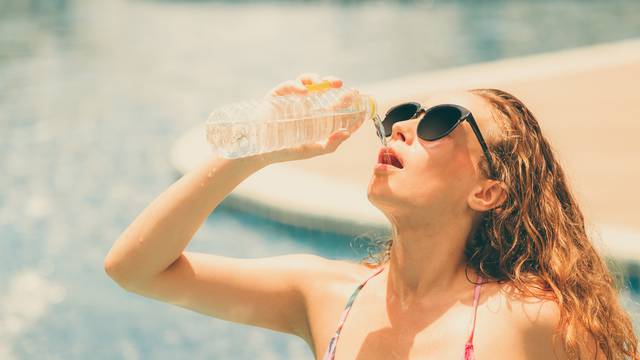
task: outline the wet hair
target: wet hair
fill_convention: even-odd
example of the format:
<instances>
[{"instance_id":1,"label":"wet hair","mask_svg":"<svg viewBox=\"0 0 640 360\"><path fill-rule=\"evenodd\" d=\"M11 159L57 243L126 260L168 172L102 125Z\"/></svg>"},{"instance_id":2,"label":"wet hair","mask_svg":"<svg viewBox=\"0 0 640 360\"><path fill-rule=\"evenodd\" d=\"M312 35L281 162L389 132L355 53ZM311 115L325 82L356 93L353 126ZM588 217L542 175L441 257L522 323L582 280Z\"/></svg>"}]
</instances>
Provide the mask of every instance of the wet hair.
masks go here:
<instances>
[{"instance_id":1,"label":"wet hair","mask_svg":"<svg viewBox=\"0 0 640 360\"><path fill-rule=\"evenodd\" d=\"M537 120L527 107L513 95L497 89L474 89L469 92L480 97L490 106L493 119L501 130L486 140L497 171L496 179L504 184L507 195L506 200L497 207L481 214L479 223L470 236L464 251L467 269L471 268L491 281L512 284L514 289L524 296L554 301L560 310L560 319L555 336L562 334L563 345L570 358L587 359L583 336L590 336L597 345L595 358L603 352L607 359L640 359L637 340L630 317L619 303L619 290L623 286L620 271L612 261L609 265L595 249L586 232L584 217L569 187L564 173L548 141L542 134ZM369 253L360 263L370 266L378 266L388 263L394 239L384 238L372 238ZM486 158L480 157L478 166L484 178L490 178Z\"/></svg>"}]
</instances>

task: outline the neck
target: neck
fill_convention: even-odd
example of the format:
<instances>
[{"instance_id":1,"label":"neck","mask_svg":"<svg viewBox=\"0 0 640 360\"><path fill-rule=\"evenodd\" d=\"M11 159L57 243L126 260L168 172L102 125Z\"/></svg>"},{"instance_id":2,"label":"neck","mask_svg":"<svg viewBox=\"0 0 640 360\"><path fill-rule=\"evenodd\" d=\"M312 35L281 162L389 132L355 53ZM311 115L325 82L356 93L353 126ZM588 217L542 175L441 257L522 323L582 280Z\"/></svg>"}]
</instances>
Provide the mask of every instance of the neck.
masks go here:
<instances>
[{"instance_id":1,"label":"neck","mask_svg":"<svg viewBox=\"0 0 640 360\"><path fill-rule=\"evenodd\" d=\"M426 304L433 301L437 296L468 288L469 284L467 273L471 281L475 281L475 272L470 269L465 270L464 248L471 230L471 224L464 224L458 223L444 224L440 223L436 226L430 226L426 224L395 224L393 231L393 245L391 249L388 273L388 288L390 299L400 304L404 309L412 305Z\"/></svg>"}]
</instances>

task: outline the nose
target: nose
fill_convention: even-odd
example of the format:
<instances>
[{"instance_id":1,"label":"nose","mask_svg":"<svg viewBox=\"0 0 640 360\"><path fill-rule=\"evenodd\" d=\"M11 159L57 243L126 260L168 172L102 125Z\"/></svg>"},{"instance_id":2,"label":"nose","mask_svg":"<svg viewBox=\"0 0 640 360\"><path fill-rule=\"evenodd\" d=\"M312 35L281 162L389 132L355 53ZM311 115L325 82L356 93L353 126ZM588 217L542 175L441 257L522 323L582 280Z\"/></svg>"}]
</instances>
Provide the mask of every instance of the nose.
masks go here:
<instances>
[{"instance_id":1,"label":"nose","mask_svg":"<svg viewBox=\"0 0 640 360\"><path fill-rule=\"evenodd\" d=\"M417 133L417 128L418 124L422 118L425 113L425 109L421 106L415 114L409 119L405 120L397 121L392 125L391 134L391 139L401 139L406 142L408 141L412 142L414 137Z\"/></svg>"},{"instance_id":2,"label":"nose","mask_svg":"<svg viewBox=\"0 0 640 360\"><path fill-rule=\"evenodd\" d=\"M392 125L391 140L400 140L408 143L412 142L415 135L418 120L416 118L411 120L406 120L397 122Z\"/></svg>"}]
</instances>

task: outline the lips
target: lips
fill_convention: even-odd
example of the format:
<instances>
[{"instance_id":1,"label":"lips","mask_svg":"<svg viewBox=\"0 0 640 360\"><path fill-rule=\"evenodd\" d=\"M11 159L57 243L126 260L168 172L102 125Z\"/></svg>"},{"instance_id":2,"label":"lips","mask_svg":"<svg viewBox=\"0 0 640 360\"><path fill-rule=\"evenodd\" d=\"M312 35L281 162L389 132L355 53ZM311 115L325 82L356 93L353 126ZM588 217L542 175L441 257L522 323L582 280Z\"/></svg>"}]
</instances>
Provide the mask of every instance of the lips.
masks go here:
<instances>
[{"instance_id":1,"label":"lips","mask_svg":"<svg viewBox=\"0 0 640 360\"><path fill-rule=\"evenodd\" d=\"M403 164L402 160L396 153L392 148L387 147L381 149L378 156L378 163L388 164L395 167L402 169L403 168Z\"/></svg>"}]
</instances>

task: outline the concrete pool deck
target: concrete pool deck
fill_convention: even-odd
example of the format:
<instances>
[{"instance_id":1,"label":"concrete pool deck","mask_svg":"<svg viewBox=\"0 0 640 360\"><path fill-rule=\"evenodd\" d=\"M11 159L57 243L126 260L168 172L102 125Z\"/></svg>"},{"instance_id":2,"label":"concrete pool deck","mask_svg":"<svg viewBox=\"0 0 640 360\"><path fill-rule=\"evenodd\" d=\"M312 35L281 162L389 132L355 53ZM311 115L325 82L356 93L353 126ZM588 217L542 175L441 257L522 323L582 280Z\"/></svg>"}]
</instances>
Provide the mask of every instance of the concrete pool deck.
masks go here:
<instances>
[{"instance_id":1,"label":"concrete pool deck","mask_svg":"<svg viewBox=\"0 0 640 360\"><path fill-rule=\"evenodd\" d=\"M433 92L480 87L491 87L509 91L524 101L536 116L562 164L574 193L581 205L589 228L596 234L595 243L616 258L640 262L640 192L636 189L640 181L640 107L640 95L636 83L640 76L640 39L619 42L478 64L417 74L362 86L346 83L376 97L380 113L399 101L422 101ZM237 187L224 201L224 205L296 226L357 236L372 231L389 231L387 219L367 200L367 189L380 145L373 126L363 125L336 152L311 159L271 165L254 174ZM181 173L185 173L211 155L211 149L205 140L204 123L188 131L177 140L170 155L172 165Z\"/></svg>"}]
</instances>

